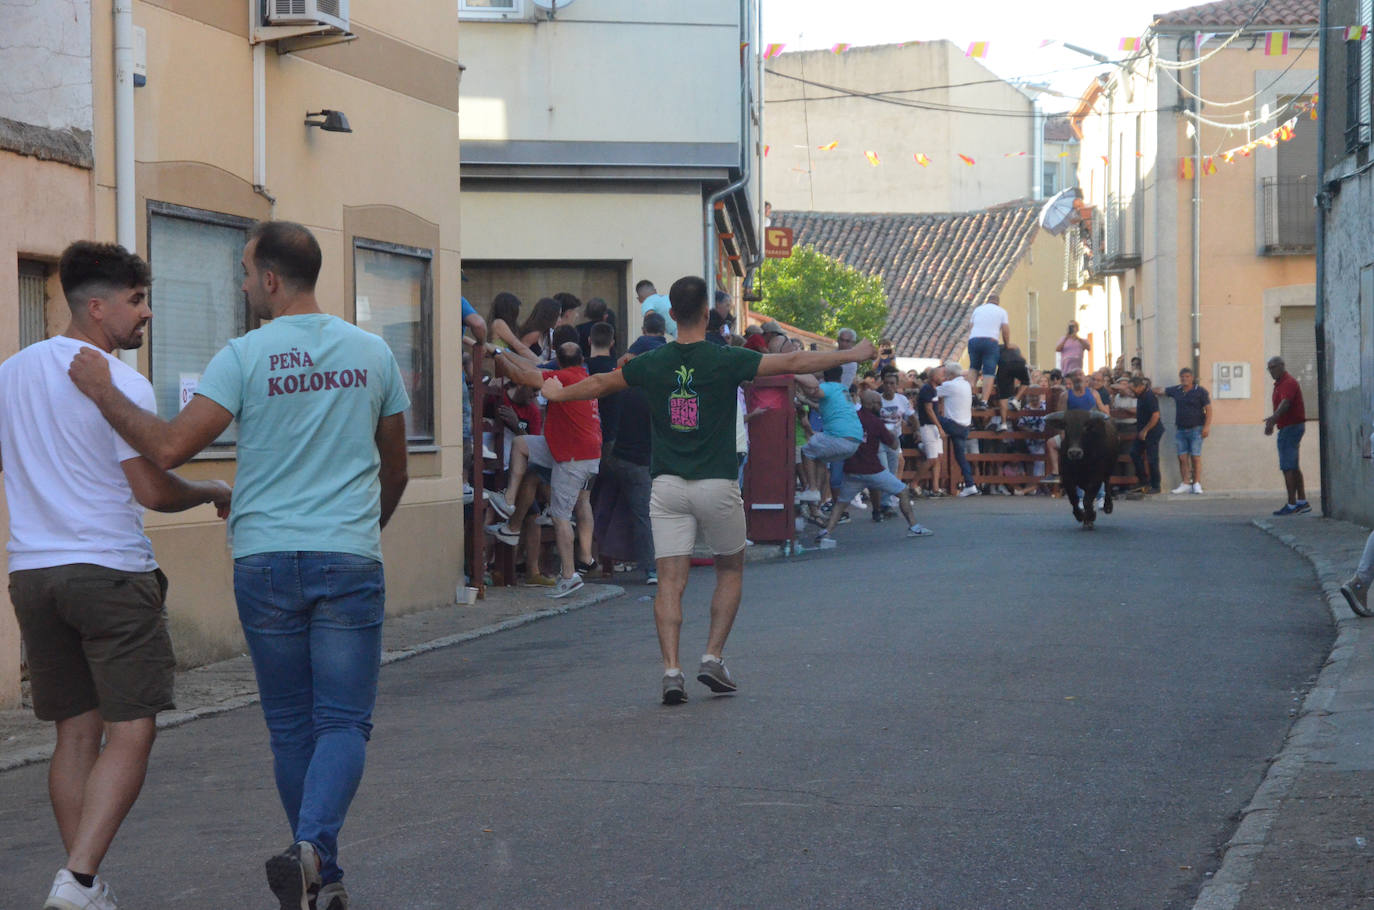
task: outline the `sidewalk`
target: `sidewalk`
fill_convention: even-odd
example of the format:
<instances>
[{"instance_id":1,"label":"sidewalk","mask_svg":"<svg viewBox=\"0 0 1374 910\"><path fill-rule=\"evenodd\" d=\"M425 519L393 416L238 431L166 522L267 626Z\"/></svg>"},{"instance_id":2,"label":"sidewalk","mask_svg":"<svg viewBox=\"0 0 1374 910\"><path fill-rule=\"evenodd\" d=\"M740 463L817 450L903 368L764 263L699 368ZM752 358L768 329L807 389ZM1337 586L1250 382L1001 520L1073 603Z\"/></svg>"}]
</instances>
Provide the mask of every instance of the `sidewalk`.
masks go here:
<instances>
[{"instance_id":1,"label":"sidewalk","mask_svg":"<svg viewBox=\"0 0 1374 910\"><path fill-rule=\"evenodd\" d=\"M453 605L385 620L382 661L384 665L548 617L563 614L624 595L624 588L607 584L587 584L583 589L563 599L549 599L546 588L520 587L502 588L488 587L486 599L471 605ZM177 673L175 687L177 710L158 715L158 728L170 727L256 703L257 691L250 659L246 655ZM35 720L29 707L20 710L0 711L0 772L46 760L51 756L54 740L54 725ZM635 590L652 591L637 585Z\"/></svg>"},{"instance_id":2,"label":"sidewalk","mask_svg":"<svg viewBox=\"0 0 1374 910\"><path fill-rule=\"evenodd\" d=\"M1321 910L1374 905L1374 620L1355 616L1337 590L1357 564L1369 531L1353 524L1302 516L1257 520L1253 523L1310 559L1333 615L1338 635L1331 654L1299 712L1285 744L1243 815L1236 833L1224 849L1223 865L1201 893L1193 910L1291 910L1300 906Z\"/></svg>"}]
</instances>

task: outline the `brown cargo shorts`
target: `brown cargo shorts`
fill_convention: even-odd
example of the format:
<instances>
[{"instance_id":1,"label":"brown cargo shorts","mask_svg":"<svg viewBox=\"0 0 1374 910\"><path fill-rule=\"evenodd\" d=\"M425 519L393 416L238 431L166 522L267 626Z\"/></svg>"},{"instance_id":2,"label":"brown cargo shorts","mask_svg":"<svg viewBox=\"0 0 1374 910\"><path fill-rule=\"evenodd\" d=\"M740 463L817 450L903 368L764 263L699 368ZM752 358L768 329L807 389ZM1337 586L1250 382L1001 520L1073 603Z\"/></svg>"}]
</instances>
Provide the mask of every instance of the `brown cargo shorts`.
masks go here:
<instances>
[{"instance_id":1,"label":"brown cargo shorts","mask_svg":"<svg viewBox=\"0 0 1374 910\"><path fill-rule=\"evenodd\" d=\"M9 590L27 654L36 718L58 722L98 708L105 722L118 722L150 717L173 707L174 658L165 616L166 577L160 569L142 573L126 572L92 564L83 563L11 572Z\"/></svg>"}]
</instances>

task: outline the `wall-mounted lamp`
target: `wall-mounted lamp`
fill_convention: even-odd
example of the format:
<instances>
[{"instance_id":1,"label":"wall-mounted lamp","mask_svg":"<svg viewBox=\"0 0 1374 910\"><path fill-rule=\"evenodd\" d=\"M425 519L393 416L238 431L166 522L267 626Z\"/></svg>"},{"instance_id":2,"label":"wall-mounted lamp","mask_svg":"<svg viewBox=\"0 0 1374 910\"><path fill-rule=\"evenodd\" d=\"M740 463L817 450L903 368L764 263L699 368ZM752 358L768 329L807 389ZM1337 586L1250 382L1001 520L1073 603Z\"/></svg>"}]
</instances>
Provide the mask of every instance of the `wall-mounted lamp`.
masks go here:
<instances>
[{"instance_id":1,"label":"wall-mounted lamp","mask_svg":"<svg viewBox=\"0 0 1374 910\"><path fill-rule=\"evenodd\" d=\"M307 118L304 122L307 127L319 127L324 131L330 132L351 133L352 131L346 116L342 111L324 109L318 112L307 112ZM315 117L324 117L323 121L308 119Z\"/></svg>"}]
</instances>

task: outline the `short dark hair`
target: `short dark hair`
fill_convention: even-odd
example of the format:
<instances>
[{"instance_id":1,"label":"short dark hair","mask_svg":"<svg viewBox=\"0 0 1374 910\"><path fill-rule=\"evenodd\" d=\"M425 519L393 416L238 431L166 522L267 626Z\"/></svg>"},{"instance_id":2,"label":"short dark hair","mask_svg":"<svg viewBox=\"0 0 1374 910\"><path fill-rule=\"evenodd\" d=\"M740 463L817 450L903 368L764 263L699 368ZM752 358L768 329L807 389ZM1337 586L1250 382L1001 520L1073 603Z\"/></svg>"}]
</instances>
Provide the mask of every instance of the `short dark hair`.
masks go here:
<instances>
[{"instance_id":1,"label":"short dark hair","mask_svg":"<svg viewBox=\"0 0 1374 910\"><path fill-rule=\"evenodd\" d=\"M822 375L825 382L839 382L843 374L843 370L841 366L835 366L825 370Z\"/></svg>"},{"instance_id":2,"label":"short dark hair","mask_svg":"<svg viewBox=\"0 0 1374 910\"><path fill-rule=\"evenodd\" d=\"M669 299L675 319L679 324L693 325L700 322L705 313L708 299L706 282L702 278L695 276L685 276L674 282L669 291Z\"/></svg>"},{"instance_id":3,"label":"short dark hair","mask_svg":"<svg viewBox=\"0 0 1374 910\"><path fill-rule=\"evenodd\" d=\"M574 367L582 364L583 358L581 347L576 341L557 344L555 347L557 363L562 367Z\"/></svg>"},{"instance_id":4,"label":"short dark hair","mask_svg":"<svg viewBox=\"0 0 1374 910\"><path fill-rule=\"evenodd\" d=\"M865 371L862 375L862 379L867 379L871 377L876 378L876 373L871 369Z\"/></svg>"},{"instance_id":5,"label":"short dark hair","mask_svg":"<svg viewBox=\"0 0 1374 910\"><path fill-rule=\"evenodd\" d=\"M718 304L724 301L730 300L730 296L728 292L718 289L714 295L714 302Z\"/></svg>"},{"instance_id":6,"label":"short dark hair","mask_svg":"<svg viewBox=\"0 0 1374 910\"><path fill-rule=\"evenodd\" d=\"M1180 377L1185 374L1194 375L1193 370L1188 367L1184 367L1179 370L1178 374Z\"/></svg>"},{"instance_id":7,"label":"short dark hair","mask_svg":"<svg viewBox=\"0 0 1374 910\"><path fill-rule=\"evenodd\" d=\"M580 337L575 326L569 325L562 325L555 328L552 335L552 345L556 349L565 344L571 343L578 345L580 350Z\"/></svg>"},{"instance_id":8,"label":"short dark hair","mask_svg":"<svg viewBox=\"0 0 1374 910\"><path fill-rule=\"evenodd\" d=\"M663 315L656 311L650 311L644 314L642 325L642 333L652 335L663 335L666 331L666 321Z\"/></svg>"},{"instance_id":9,"label":"short dark hair","mask_svg":"<svg viewBox=\"0 0 1374 910\"><path fill-rule=\"evenodd\" d=\"M881 379L885 381L890 376L892 376L900 378L901 374L899 370L890 367L882 370Z\"/></svg>"},{"instance_id":10,"label":"short dark hair","mask_svg":"<svg viewBox=\"0 0 1374 910\"><path fill-rule=\"evenodd\" d=\"M62 289L70 307L79 307L83 302L83 297L101 296L111 291L150 286L152 280L149 267L142 258L117 244L88 241L73 242L64 251L59 262L59 273Z\"/></svg>"},{"instance_id":11,"label":"short dark hair","mask_svg":"<svg viewBox=\"0 0 1374 910\"><path fill-rule=\"evenodd\" d=\"M588 300L585 305L584 311L584 315L587 320L595 323L600 322L607 316L608 310L608 306L604 299L595 297Z\"/></svg>"},{"instance_id":12,"label":"short dark hair","mask_svg":"<svg viewBox=\"0 0 1374 910\"><path fill-rule=\"evenodd\" d=\"M707 331L718 333L724 328L725 320L713 307L708 314Z\"/></svg>"},{"instance_id":13,"label":"short dark hair","mask_svg":"<svg viewBox=\"0 0 1374 910\"><path fill-rule=\"evenodd\" d=\"M635 289L637 293L647 290L650 294L656 293L656 289L652 281L645 279L643 279L635 284Z\"/></svg>"},{"instance_id":14,"label":"short dark hair","mask_svg":"<svg viewBox=\"0 0 1374 910\"><path fill-rule=\"evenodd\" d=\"M559 302L562 314L565 314L582 306L582 303L576 296L569 292L560 292L555 294L553 299Z\"/></svg>"},{"instance_id":15,"label":"short dark hair","mask_svg":"<svg viewBox=\"0 0 1374 910\"><path fill-rule=\"evenodd\" d=\"M288 221L265 221L257 223L249 234L249 241L256 241L253 256L254 263L260 271L271 271L285 284L300 292L314 290L322 264L322 253L318 242L311 231L303 225Z\"/></svg>"},{"instance_id":16,"label":"short dark hair","mask_svg":"<svg viewBox=\"0 0 1374 910\"><path fill-rule=\"evenodd\" d=\"M589 345L594 348L609 348L615 343L615 329L607 322L597 322L590 327L589 334Z\"/></svg>"},{"instance_id":17,"label":"short dark hair","mask_svg":"<svg viewBox=\"0 0 1374 910\"><path fill-rule=\"evenodd\" d=\"M1049 378L1052 380L1060 380L1064 379L1062 371L1058 368L1054 368L1049 373Z\"/></svg>"}]
</instances>

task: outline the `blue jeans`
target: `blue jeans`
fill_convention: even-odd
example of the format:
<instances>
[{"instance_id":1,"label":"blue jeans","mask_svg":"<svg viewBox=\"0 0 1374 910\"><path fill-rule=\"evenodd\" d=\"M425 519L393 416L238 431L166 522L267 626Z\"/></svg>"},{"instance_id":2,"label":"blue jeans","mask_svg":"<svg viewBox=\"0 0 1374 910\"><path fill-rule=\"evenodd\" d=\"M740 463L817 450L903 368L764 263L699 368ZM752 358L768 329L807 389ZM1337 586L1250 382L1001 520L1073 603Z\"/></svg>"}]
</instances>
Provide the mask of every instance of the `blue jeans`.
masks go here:
<instances>
[{"instance_id":1,"label":"blue jeans","mask_svg":"<svg viewBox=\"0 0 1374 910\"><path fill-rule=\"evenodd\" d=\"M1280 471L1288 471L1299 470L1299 456L1300 446L1305 430L1305 424L1299 423L1277 429L1277 448Z\"/></svg>"},{"instance_id":2,"label":"blue jeans","mask_svg":"<svg viewBox=\"0 0 1374 910\"><path fill-rule=\"evenodd\" d=\"M941 424L946 434L956 461L961 471L966 486L974 484L974 478L971 466L966 457L966 448L968 439L969 427L957 423L947 417L940 417Z\"/></svg>"},{"instance_id":3,"label":"blue jeans","mask_svg":"<svg viewBox=\"0 0 1374 910\"><path fill-rule=\"evenodd\" d=\"M1184 428L1176 428L1176 445L1179 456L1189 455L1201 457L1203 440L1201 426Z\"/></svg>"},{"instance_id":4,"label":"blue jeans","mask_svg":"<svg viewBox=\"0 0 1374 910\"><path fill-rule=\"evenodd\" d=\"M296 841L309 841L320 853L322 882L338 881L343 874L337 863L337 837L362 776L378 682L385 589L382 563L368 557L332 552L274 552L243 557L235 560L234 585L239 614L255 670L273 754L276 785Z\"/></svg>"}]
</instances>

